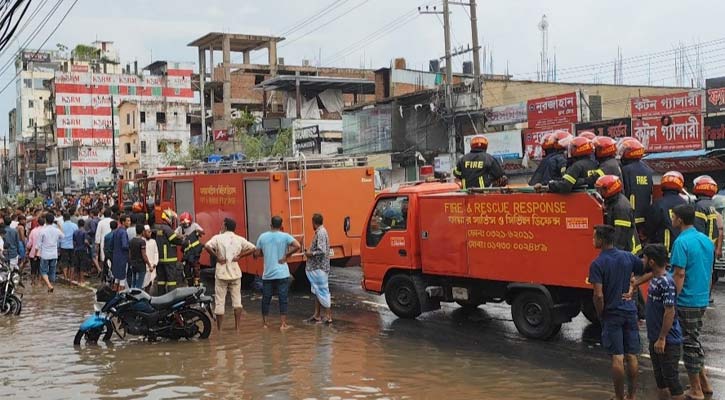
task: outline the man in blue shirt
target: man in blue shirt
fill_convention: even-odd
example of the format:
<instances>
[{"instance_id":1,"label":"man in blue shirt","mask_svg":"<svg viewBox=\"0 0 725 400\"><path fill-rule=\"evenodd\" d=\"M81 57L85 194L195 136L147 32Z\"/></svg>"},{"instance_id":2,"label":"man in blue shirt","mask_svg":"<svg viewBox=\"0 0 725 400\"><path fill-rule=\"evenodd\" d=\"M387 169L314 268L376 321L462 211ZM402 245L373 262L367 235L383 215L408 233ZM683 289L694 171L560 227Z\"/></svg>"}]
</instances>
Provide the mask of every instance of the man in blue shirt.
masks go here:
<instances>
[{"instance_id":1,"label":"man in blue shirt","mask_svg":"<svg viewBox=\"0 0 725 400\"><path fill-rule=\"evenodd\" d=\"M78 230L78 226L70 220L70 214L66 211L61 218L63 218L62 229L64 236L60 241L60 251L58 263L58 268L66 279L71 279L70 270L74 248L73 243L73 234Z\"/></svg>"},{"instance_id":2,"label":"man in blue shirt","mask_svg":"<svg viewBox=\"0 0 725 400\"><path fill-rule=\"evenodd\" d=\"M602 326L602 345L612 357L612 376L615 392L615 399L624 400L625 358L627 362L627 375L629 379L628 398L635 398L638 373L638 356L640 348L637 308L635 302L626 297L630 289L630 280L633 274L642 275L643 265L640 259L629 252L614 248L615 228L609 225L597 225L594 229L594 246L601 250L600 254L590 265L589 280L593 286L593 301Z\"/></svg>"},{"instance_id":3,"label":"man in blue shirt","mask_svg":"<svg viewBox=\"0 0 725 400\"><path fill-rule=\"evenodd\" d=\"M667 257L667 250L663 244L651 244L644 247L643 260L646 270L651 270L653 276L649 284L648 289L646 308L646 321L650 355L657 385L660 392L660 398L670 398L674 400L684 399L684 391L679 379L678 365L681 356L682 332L676 314L676 290L674 280L666 273Z\"/></svg>"},{"instance_id":4,"label":"man in blue shirt","mask_svg":"<svg viewBox=\"0 0 725 400\"><path fill-rule=\"evenodd\" d=\"M264 328L268 327L267 318L272 295L275 287L278 291L281 325L279 330L285 330L289 328L286 321L290 272L286 260L301 249L299 242L290 235L282 231L282 217L274 216L271 220L271 230L262 234L258 239L255 253L255 257L264 256L264 270L262 278L263 284L262 312Z\"/></svg>"},{"instance_id":5,"label":"man in blue shirt","mask_svg":"<svg viewBox=\"0 0 725 400\"><path fill-rule=\"evenodd\" d=\"M699 339L700 333L703 326L703 318L709 302L709 294L714 258L714 245L707 236L694 229L695 209L690 203L673 207L672 225L681 232L672 246L671 259L671 264L674 268L673 278L677 289L677 311L683 334L683 359L690 382L690 390L687 395L695 399L702 399L707 394L712 393L712 389L706 376L704 367L705 363L705 354Z\"/></svg>"}]
</instances>

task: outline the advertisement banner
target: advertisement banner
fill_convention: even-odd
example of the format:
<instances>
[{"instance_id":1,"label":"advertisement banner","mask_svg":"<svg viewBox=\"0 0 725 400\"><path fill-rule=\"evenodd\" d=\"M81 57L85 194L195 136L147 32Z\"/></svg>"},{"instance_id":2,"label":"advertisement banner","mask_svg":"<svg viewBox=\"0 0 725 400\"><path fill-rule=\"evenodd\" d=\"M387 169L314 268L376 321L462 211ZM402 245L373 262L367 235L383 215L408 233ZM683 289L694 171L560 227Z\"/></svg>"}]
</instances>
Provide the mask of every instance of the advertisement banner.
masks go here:
<instances>
[{"instance_id":1,"label":"advertisement banner","mask_svg":"<svg viewBox=\"0 0 725 400\"><path fill-rule=\"evenodd\" d=\"M708 117L704 118L704 135L707 148L725 148L725 116L718 116L716 117Z\"/></svg>"},{"instance_id":2,"label":"advertisement banner","mask_svg":"<svg viewBox=\"0 0 725 400\"><path fill-rule=\"evenodd\" d=\"M525 153L532 159L539 159L543 158L543 151L541 147L541 141L544 136L550 133L552 133L558 130L563 130L572 133L573 131L573 123L542 130L530 129L523 129L523 142Z\"/></svg>"},{"instance_id":3,"label":"advertisement banner","mask_svg":"<svg viewBox=\"0 0 725 400\"><path fill-rule=\"evenodd\" d=\"M600 136L606 136L617 139L624 137L631 136L632 128L632 122L630 118L618 118L616 119L579 123L575 125L575 131L577 135L583 131L591 131Z\"/></svg>"},{"instance_id":4,"label":"advertisement banner","mask_svg":"<svg viewBox=\"0 0 725 400\"><path fill-rule=\"evenodd\" d=\"M491 126L500 125L509 125L527 121L527 106L525 102L520 102L520 103L501 106L491 108L486 114L487 121L487 125Z\"/></svg>"},{"instance_id":5,"label":"advertisement banner","mask_svg":"<svg viewBox=\"0 0 725 400\"><path fill-rule=\"evenodd\" d=\"M706 91L705 95L706 103L706 109L707 113L714 113L725 112L725 77L721 77L717 78L706 79Z\"/></svg>"},{"instance_id":6,"label":"advertisement banner","mask_svg":"<svg viewBox=\"0 0 725 400\"><path fill-rule=\"evenodd\" d=\"M702 112L702 93L699 89L694 91L677 93L665 95L634 98L630 99L631 107L631 114L633 118L640 117L660 117L665 115L680 114L698 114Z\"/></svg>"},{"instance_id":7,"label":"advertisement banner","mask_svg":"<svg viewBox=\"0 0 725 400\"><path fill-rule=\"evenodd\" d=\"M714 171L720 171L725 167L725 163L716 158L696 158L674 159L659 159L649 160L645 157L644 161L655 171L659 173L665 173L668 171L679 171L683 173L709 172Z\"/></svg>"},{"instance_id":8,"label":"advertisement banner","mask_svg":"<svg viewBox=\"0 0 725 400\"><path fill-rule=\"evenodd\" d=\"M22 60L26 62L33 62L48 63L51 61L51 57L50 53L45 52L25 51L22 54Z\"/></svg>"},{"instance_id":9,"label":"advertisement banner","mask_svg":"<svg viewBox=\"0 0 725 400\"><path fill-rule=\"evenodd\" d=\"M565 94L543 98L533 99L527 101L527 107L528 129L545 130L554 127L579 122L579 116L577 102L577 93L573 92Z\"/></svg>"},{"instance_id":10,"label":"advertisement banner","mask_svg":"<svg viewBox=\"0 0 725 400\"><path fill-rule=\"evenodd\" d=\"M523 154L521 134L521 130L511 130L499 132L484 133L489 142L487 153L492 155L497 158L502 159L515 159L522 158ZM464 149L466 154L470 151L470 142L474 135L464 137Z\"/></svg>"},{"instance_id":11,"label":"advertisement banner","mask_svg":"<svg viewBox=\"0 0 725 400\"><path fill-rule=\"evenodd\" d=\"M645 147L647 152L662 152L686 150L701 149L703 144L702 116L699 114L694 115L688 115L672 116L669 125L663 125L663 118L655 117L636 119L632 120L633 137L637 138Z\"/></svg>"}]
</instances>

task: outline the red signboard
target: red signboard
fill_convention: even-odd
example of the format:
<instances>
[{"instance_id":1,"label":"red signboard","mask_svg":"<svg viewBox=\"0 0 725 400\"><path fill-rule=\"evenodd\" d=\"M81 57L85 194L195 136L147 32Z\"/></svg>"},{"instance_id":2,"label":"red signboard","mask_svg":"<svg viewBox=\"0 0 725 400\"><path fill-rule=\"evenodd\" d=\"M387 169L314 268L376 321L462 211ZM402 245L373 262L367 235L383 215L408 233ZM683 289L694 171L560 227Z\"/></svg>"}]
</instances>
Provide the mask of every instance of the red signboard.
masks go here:
<instances>
[{"instance_id":1,"label":"red signboard","mask_svg":"<svg viewBox=\"0 0 725 400\"><path fill-rule=\"evenodd\" d=\"M716 171L720 171L725 167L725 163L715 158L696 158L674 159L665 159L647 160L645 157L645 162L654 170L660 173L664 173L668 171L679 171L683 173L707 172Z\"/></svg>"},{"instance_id":2,"label":"red signboard","mask_svg":"<svg viewBox=\"0 0 725 400\"><path fill-rule=\"evenodd\" d=\"M527 154L530 159L539 159L543 158L543 151L541 147L541 142L543 137L558 130L563 130L570 133L573 131L572 124L564 124L566 125L557 126L547 129L538 130L536 129L526 129L522 130L523 134L524 148L524 153Z\"/></svg>"},{"instance_id":3,"label":"red signboard","mask_svg":"<svg viewBox=\"0 0 725 400\"><path fill-rule=\"evenodd\" d=\"M633 118L637 117L658 116L677 114L699 114L702 110L702 95L700 91L694 91L690 92L684 92L659 96L653 96L634 98L630 100L631 104L631 113Z\"/></svg>"},{"instance_id":4,"label":"red signboard","mask_svg":"<svg viewBox=\"0 0 725 400\"><path fill-rule=\"evenodd\" d=\"M660 152L701 149L703 145L702 126L702 118L700 114L686 115L672 116L670 124L666 126L662 124L664 118L656 117L637 119L633 119L632 124L633 136L642 142L648 152Z\"/></svg>"},{"instance_id":5,"label":"red signboard","mask_svg":"<svg viewBox=\"0 0 725 400\"><path fill-rule=\"evenodd\" d=\"M560 95L530 100L527 101L527 107L528 129L545 130L555 127L578 122L577 92Z\"/></svg>"},{"instance_id":6,"label":"red signboard","mask_svg":"<svg viewBox=\"0 0 725 400\"><path fill-rule=\"evenodd\" d=\"M71 64L71 72L88 72L89 70L89 69L88 65L73 64L72 66Z\"/></svg>"},{"instance_id":7,"label":"red signboard","mask_svg":"<svg viewBox=\"0 0 725 400\"><path fill-rule=\"evenodd\" d=\"M228 141L230 138L228 132L228 130L224 129L219 129L217 130L213 130L213 140L216 141Z\"/></svg>"}]
</instances>

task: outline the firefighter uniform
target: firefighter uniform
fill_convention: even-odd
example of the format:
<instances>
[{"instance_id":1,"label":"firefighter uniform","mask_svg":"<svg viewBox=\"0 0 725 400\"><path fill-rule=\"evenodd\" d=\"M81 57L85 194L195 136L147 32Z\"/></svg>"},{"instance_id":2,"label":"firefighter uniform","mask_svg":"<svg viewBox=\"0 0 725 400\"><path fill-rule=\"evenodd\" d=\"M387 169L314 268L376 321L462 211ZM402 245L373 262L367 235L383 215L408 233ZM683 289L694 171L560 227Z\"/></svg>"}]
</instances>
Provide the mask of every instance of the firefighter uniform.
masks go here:
<instances>
[{"instance_id":1,"label":"firefighter uniform","mask_svg":"<svg viewBox=\"0 0 725 400\"><path fill-rule=\"evenodd\" d=\"M612 225L615 229L615 236L614 245L617 249L628 251L636 255L640 255L642 247L636 230L634 212L630 204L624 195L620 193L610 198L605 199L605 224Z\"/></svg>"},{"instance_id":2,"label":"firefighter uniform","mask_svg":"<svg viewBox=\"0 0 725 400\"><path fill-rule=\"evenodd\" d=\"M646 222L646 216L650 208L652 202L653 180L653 170L641 160L624 160L622 167L622 177L625 195L634 209L636 225L640 225Z\"/></svg>"},{"instance_id":3,"label":"firefighter uniform","mask_svg":"<svg viewBox=\"0 0 725 400\"><path fill-rule=\"evenodd\" d=\"M676 191L670 190L663 190L663 196L654 203L647 214L645 226L648 239L650 243L663 243L669 253L675 240L679 234L679 230L674 229L672 225L672 209L677 206L688 203Z\"/></svg>"},{"instance_id":4,"label":"firefighter uniform","mask_svg":"<svg viewBox=\"0 0 725 400\"><path fill-rule=\"evenodd\" d=\"M200 259L203 248L200 239L203 231L199 225L194 223L187 228L179 227L176 231L177 235L180 234L183 236L183 252L184 272L188 285L191 286L198 285L200 277Z\"/></svg>"},{"instance_id":5,"label":"firefighter uniform","mask_svg":"<svg viewBox=\"0 0 725 400\"><path fill-rule=\"evenodd\" d=\"M719 230L717 225L718 213L715 208L713 200L710 198L698 196L698 197L695 203L695 216L694 227L700 232L708 236L713 243L717 244L717 240L719 237Z\"/></svg>"},{"instance_id":6,"label":"firefighter uniform","mask_svg":"<svg viewBox=\"0 0 725 400\"><path fill-rule=\"evenodd\" d=\"M583 187L593 188L595 179L592 181L593 176L600 177L596 171L598 168L597 162L588 156L576 159L569 168L567 168L561 180L554 180L549 183L549 191L556 193L568 193L577 188L585 188Z\"/></svg>"},{"instance_id":7,"label":"firefighter uniform","mask_svg":"<svg viewBox=\"0 0 725 400\"><path fill-rule=\"evenodd\" d=\"M538 183L545 185L554 180L560 180L566 170L567 161L563 151L557 151L555 152L551 152L546 155L538 166L528 183L531 187Z\"/></svg>"},{"instance_id":8,"label":"firefighter uniform","mask_svg":"<svg viewBox=\"0 0 725 400\"><path fill-rule=\"evenodd\" d=\"M155 226L156 236L156 240L159 253L159 263L157 269L157 283L159 295L164 294L176 288L180 274L178 270L177 245L182 245L182 238L174 232L171 227L165 224L158 224Z\"/></svg>"},{"instance_id":9,"label":"firefighter uniform","mask_svg":"<svg viewBox=\"0 0 725 400\"><path fill-rule=\"evenodd\" d=\"M456 178L461 180L463 189L491 187L505 175L501 164L492 156L482 150L472 149L471 152L463 156L458 162L453 174Z\"/></svg>"},{"instance_id":10,"label":"firefighter uniform","mask_svg":"<svg viewBox=\"0 0 725 400\"><path fill-rule=\"evenodd\" d=\"M598 170L601 171L601 175L612 175L616 176L621 180L623 180L623 175L619 163L615 157L607 157L607 158L599 160L599 166Z\"/></svg>"}]
</instances>

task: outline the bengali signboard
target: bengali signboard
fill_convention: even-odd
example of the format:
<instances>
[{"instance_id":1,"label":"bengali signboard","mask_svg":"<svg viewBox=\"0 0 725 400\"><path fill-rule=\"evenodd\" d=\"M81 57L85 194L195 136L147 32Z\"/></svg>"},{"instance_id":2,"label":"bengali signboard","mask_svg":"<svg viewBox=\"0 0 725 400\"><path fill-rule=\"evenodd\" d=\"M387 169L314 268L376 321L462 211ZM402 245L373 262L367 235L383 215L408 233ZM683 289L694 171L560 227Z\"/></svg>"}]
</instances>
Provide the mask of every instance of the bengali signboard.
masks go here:
<instances>
[{"instance_id":1,"label":"bengali signboard","mask_svg":"<svg viewBox=\"0 0 725 400\"><path fill-rule=\"evenodd\" d=\"M565 94L543 98L533 99L527 101L527 109L528 129L543 130L578 122L577 92L573 92Z\"/></svg>"},{"instance_id":2,"label":"bengali signboard","mask_svg":"<svg viewBox=\"0 0 725 400\"><path fill-rule=\"evenodd\" d=\"M618 118L616 119L579 123L575 125L575 130L577 134L583 131L591 131L600 136L606 136L617 139L628 136L631 136L632 128L632 122L630 118Z\"/></svg>"},{"instance_id":3,"label":"bengali signboard","mask_svg":"<svg viewBox=\"0 0 725 400\"><path fill-rule=\"evenodd\" d=\"M487 153L501 159L517 159L523 157L523 153L521 137L521 130L510 130L508 131L486 133L485 136L489 142ZM464 147L465 153L470 152L470 142L474 135L464 137Z\"/></svg>"},{"instance_id":4,"label":"bengali signboard","mask_svg":"<svg viewBox=\"0 0 725 400\"><path fill-rule=\"evenodd\" d=\"M704 120L704 135L707 148L725 148L725 116L717 116L715 117L706 117Z\"/></svg>"},{"instance_id":5,"label":"bengali signboard","mask_svg":"<svg viewBox=\"0 0 725 400\"><path fill-rule=\"evenodd\" d=\"M691 157L693 158L669 159L652 159L652 160L645 158L644 161L654 170L659 173L665 173L668 171L679 171L683 173L692 173L701 172L720 171L725 168L725 163L716 158L703 158Z\"/></svg>"},{"instance_id":6,"label":"bengali signboard","mask_svg":"<svg viewBox=\"0 0 725 400\"><path fill-rule=\"evenodd\" d=\"M46 52L24 51L22 54L22 60L26 62L33 62L48 63L51 61L51 57L50 53Z\"/></svg>"},{"instance_id":7,"label":"bengali signboard","mask_svg":"<svg viewBox=\"0 0 725 400\"><path fill-rule=\"evenodd\" d=\"M714 113L725 112L725 77L721 77L717 78L706 79L706 91L705 95L706 103L706 109L707 113Z\"/></svg>"},{"instance_id":8,"label":"bengali signboard","mask_svg":"<svg viewBox=\"0 0 725 400\"><path fill-rule=\"evenodd\" d=\"M509 125L527 121L527 106L526 102L521 102L519 103L501 106L491 108L486 114L487 122L488 126L501 125Z\"/></svg>"},{"instance_id":9,"label":"bengali signboard","mask_svg":"<svg viewBox=\"0 0 725 400\"><path fill-rule=\"evenodd\" d=\"M523 129L523 142L525 154L527 154L530 159L541 159L544 155L541 146L541 142L543 137L548 134L560 130L566 131L572 134L573 130L573 123L542 130L532 129Z\"/></svg>"},{"instance_id":10,"label":"bengali signboard","mask_svg":"<svg viewBox=\"0 0 725 400\"><path fill-rule=\"evenodd\" d=\"M642 142L648 152L662 152L686 150L701 149L703 144L703 140L702 117L700 113L693 115L688 115L672 116L669 125L664 125L662 121L666 118L656 117L647 117L639 119L634 119L632 122L633 136Z\"/></svg>"},{"instance_id":11,"label":"bengali signboard","mask_svg":"<svg viewBox=\"0 0 725 400\"><path fill-rule=\"evenodd\" d=\"M651 96L635 98L631 98L631 114L633 118L638 117L650 117L677 114L699 114L702 110L702 92L698 90L694 91L684 92L658 96Z\"/></svg>"}]
</instances>

